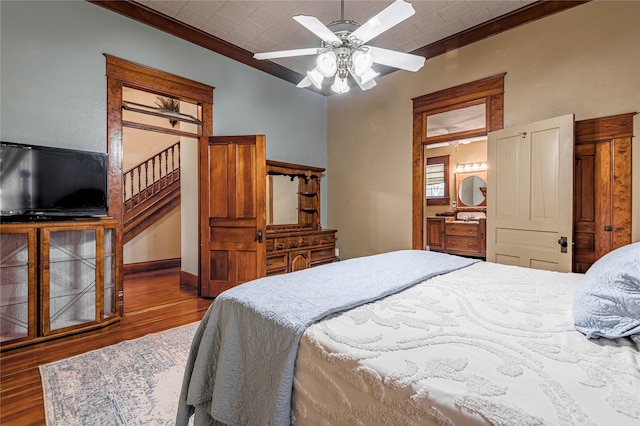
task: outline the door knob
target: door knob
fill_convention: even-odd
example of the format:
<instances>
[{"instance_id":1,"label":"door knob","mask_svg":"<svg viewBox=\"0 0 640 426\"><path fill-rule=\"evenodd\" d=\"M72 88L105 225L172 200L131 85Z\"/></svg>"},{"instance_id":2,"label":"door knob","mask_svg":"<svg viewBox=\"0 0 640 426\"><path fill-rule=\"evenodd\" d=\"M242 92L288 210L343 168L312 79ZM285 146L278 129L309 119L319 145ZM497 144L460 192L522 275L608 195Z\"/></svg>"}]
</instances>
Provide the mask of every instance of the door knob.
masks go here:
<instances>
[{"instance_id":1,"label":"door knob","mask_svg":"<svg viewBox=\"0 0 640 426\"><path fill-rule=\"evenodd\" d=\"M561 253L567 253L568 240L567 237L563 236L558 240L558 244L561 246Z\"/></svg>"},{"instance_id":2,"label":"door knob","mask_svg":"<svg viewBox=\"0 0 640 426\"><path fill-rule=\"evenodd\" d=\"M257 233L257 239L258 243L262 243L263 241L263 234L262 230L258 230Z\"/></svg>"}]
</instances>

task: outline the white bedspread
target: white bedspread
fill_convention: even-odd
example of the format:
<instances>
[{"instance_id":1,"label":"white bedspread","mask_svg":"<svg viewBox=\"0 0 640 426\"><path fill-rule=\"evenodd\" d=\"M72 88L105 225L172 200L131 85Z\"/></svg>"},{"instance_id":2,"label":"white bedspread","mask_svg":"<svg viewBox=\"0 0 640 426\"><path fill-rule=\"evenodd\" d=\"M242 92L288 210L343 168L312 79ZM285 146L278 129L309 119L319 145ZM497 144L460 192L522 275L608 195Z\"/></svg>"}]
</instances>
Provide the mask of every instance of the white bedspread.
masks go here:
<instances>
[{"instance_id":1,"label":"white bedspread","mask_svg":"<svg viewBox=\"0 0 640 426\"><path fill-rule=\"evenodd\" d=\"M325 316L387 296L431 277L470 265L477 261L440 253L432 253L416 250L403 250L349 260L279 276L261 278L230 289L218 296L203 318L195 335L187 362L176 421L176 425L186 425L195 411L195 425L211 424L217 422L229 425L289 425L291 417L291 399L294 368L300 338L309 325Z\"/></svg>"},{"instance_id":2,"label":"white bedspread","mask_svg":"<svg viewBox=\"0 0 640 426\"><path fill-rule=\"evenodd\" d=\"M640 425L640 336L613 340L590 340L574 329L572 314L573 295L581 275L541 271L482 262L429 280L389 297L327 318L309 327L302 337L296 363L293 399L293 411L297 425L368 425L464 425L485 424L510 425Z\"/></svg>"}]
</instances>

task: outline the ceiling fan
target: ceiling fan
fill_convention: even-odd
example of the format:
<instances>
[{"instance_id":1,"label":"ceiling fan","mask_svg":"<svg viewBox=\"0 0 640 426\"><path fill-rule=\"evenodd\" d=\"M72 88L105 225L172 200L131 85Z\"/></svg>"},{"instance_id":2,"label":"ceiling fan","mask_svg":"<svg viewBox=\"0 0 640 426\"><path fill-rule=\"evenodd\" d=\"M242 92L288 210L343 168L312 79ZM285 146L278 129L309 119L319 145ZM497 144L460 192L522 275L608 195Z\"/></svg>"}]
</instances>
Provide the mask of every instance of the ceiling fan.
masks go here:
<instances>
[{"instance_id":1,"label":"ceiling fan","mask_svg":"<svg viewBox=\"0 0 640 426\"><path fill-rule=\"evenodd\" d=\"M255 54L254 58L261 60L298 56L317 55L316 65L297 86L303 88L312 85L321 90L324 78L335 77L331 89L336 93L347 93L350 88L347 79L349 74L362 90L368 90L377 85L375 79L379 74L371 68L374 63L415 72L423 66L425 61L424 57L366 45L366 43L382 33L413 15L415 11L410 3L400 0L395 1L363 25L344 19L344 0L341 0L341 19L330 23L326 26L315 17L303 15L293 16L294 19L322 40L321 47L307 48L260 53Z\"/></svg>"}]
</instances>

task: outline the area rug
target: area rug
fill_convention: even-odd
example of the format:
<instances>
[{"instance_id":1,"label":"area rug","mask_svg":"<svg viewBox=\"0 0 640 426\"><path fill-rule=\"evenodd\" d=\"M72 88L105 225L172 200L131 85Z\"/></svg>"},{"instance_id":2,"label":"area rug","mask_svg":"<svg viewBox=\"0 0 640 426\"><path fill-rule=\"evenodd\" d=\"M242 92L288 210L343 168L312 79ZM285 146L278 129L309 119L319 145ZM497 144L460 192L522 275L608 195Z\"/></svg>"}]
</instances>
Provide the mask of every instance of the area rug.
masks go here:
<instances>
[{"instance_id":1,"label":"area rug","mask_svg":"<svg viewBox=\"0 0 640 426\"><path fill-rule=\"evenodd\" d=\"M162 332L147 335L139 339L124 341L115 345L92 351L56 362L40 366L44 398L46 421L48 426L97 425L174 425L183 375L192 339L198 326L197 322Z\"/></svg>"}]
</instances>

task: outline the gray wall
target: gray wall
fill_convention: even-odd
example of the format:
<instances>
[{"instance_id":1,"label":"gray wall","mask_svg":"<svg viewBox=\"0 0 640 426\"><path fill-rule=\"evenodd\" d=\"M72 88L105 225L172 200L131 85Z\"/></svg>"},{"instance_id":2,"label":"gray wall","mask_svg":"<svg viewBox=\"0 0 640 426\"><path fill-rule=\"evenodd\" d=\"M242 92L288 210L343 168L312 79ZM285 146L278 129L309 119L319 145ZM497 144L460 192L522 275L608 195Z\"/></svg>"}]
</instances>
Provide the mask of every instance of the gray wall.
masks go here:
<instances>
[{"instance_id":1,"label":"gray wall","mask_svg":"<svg viewBox=\"0 0 640 426\"><path fill-rule=\"evenodd\" d=\"M326 167L326 98L308 90L298 89L292 84L92 4L82 1L2 1L0 5L0 140L106 152L106 100L105 53L188 78L215 87L213 117L214 135L251 134L267 134L267 158L277 160Z\"/></svg>"}]
</instances>

